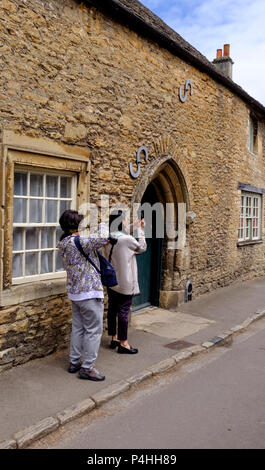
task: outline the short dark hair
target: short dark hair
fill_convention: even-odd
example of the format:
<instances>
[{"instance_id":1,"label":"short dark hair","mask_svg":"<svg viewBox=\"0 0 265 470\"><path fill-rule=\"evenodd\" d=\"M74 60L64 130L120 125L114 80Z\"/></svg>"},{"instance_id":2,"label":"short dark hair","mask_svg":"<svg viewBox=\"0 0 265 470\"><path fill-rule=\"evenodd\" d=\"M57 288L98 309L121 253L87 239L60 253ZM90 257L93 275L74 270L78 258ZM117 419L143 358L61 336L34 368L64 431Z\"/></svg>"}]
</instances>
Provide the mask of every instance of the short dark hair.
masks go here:
<instances>
[{"instance_id":1,"label":"short dark hair","mask_svg":"<svg viewBox=\"0 0 265 470\"><path fill-rule=\"evenodd\" d=\"M124 212L121 210L115 210L110 214L109 221L109 230L110 232L119 231L123 231L123 226L122 221L126 219Z\"/></svg>"},{"instance_id":2,"label":"short dark hair","mask_svg":"<svg viewBox=\"0 0 265 470\"><path fill-rule=\"evenodd\" d=\"M80 223L83 219L84 217L83 215L78 213L78 211L72 210L65 210L60 217L59 222L60 226L64 233L62 235L60 239L61 240L66 237L70 235L72 231L77 231Z\"/></svg>"}]
</instances>

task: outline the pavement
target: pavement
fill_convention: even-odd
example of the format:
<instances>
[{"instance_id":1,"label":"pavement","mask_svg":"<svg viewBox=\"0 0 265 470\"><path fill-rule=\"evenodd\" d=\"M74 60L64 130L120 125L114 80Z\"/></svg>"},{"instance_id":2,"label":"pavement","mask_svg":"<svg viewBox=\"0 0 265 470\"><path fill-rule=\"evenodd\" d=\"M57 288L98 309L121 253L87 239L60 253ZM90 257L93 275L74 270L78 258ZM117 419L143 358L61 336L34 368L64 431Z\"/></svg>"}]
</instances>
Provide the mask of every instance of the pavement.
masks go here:
<instances>
[{"instance_id":1,"label":"pavement","mask_svg":"<svg viewBox=\"0 0 265 470\"><path fill-rule=\"evenodd\" d=\"M204 295L181 305L174 311L151 307L132 313L128 338L131 345L140 349L137 355L121 355L109 348L110 339L104 331L96 364L96 368L106 376L106 380L102 382L85 381L78 378L78 374L67 374L68 360L68 348L45 357L12 368L1 373L0 382L1 407L0 412L0 449L27 448L34 442L79 417L84 415L120 394L141 383L148 378L170 371L196 355L206 353L215 347L225 344L231 344L234 335L239 334L247 329L251 323L265 317L265 276L249 281L239 282Z\"/></svg>"}]
</instances>

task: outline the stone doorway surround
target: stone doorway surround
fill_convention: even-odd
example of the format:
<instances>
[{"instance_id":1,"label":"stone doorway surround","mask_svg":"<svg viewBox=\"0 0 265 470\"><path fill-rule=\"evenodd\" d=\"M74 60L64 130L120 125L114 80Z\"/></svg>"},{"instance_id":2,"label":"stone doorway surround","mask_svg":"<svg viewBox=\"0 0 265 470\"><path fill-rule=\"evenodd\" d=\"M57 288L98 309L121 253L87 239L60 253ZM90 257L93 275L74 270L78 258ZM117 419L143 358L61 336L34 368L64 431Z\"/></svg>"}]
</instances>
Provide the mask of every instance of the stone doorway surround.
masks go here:
<instances>
[{"instance_id":1,"label":"stone doorway surround","mask_svg":"<svg viewBox=\"0 0 265 470\"><path fill-rule=\"evenodd\" d=\"M186 203L186 228L193 222L195 215L191 208L192 204L191 182L187 171L187 167L184 157L180 156L178 150L177 146L170 136L163 136L155 143L151 157L154 156L151 162L145 166L142 175L136 183L132 197L132 204L140 202L148 185L152 182L160 200L164 206L168 203L174 203L174 213L170 214L171 220L166 222L174 225L175 230L177 229L178 211L178 203ZM189 268L190 260L190 250L188 238L183 249L172 249L168 248L167 238L165 240L162 267L162 279L160 293L160 307L166 309L175 309L179 304L184 302L185 290L184 286L186 282L185 275L185 270Z\"/></svg>"}]
</instances>

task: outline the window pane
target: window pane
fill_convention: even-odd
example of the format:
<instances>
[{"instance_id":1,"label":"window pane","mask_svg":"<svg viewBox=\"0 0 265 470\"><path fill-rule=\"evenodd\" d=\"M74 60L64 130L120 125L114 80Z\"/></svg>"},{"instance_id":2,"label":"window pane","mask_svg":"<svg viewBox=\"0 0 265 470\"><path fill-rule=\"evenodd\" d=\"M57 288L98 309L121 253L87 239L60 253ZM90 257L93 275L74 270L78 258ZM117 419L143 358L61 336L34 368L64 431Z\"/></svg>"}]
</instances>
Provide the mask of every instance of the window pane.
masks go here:
<instances>
[{"instance_id":1,"label":"window pane","mask_svg":"<svg viewBox=\"0 0 265 470\"><path fill-rule=\"evenodd\" d=\"M26 218L27 200L25 199L20 199L14 198L13 213L13 222L16 223L24 223L26 222Z\"/></svg>"},{"instance_id":2,"label":"window pane","mask_svg":"<svg viewBox=\"0 0 265 470\"><path fill-rule=\"evenodd\" d=\"M43 228L41 231L41 248L53 248L54 246L54 228L52 227L46 227L48 228Z\"/></svg>"},{"instance_id":3,"label":"window pane","mask_svg":"<svg viewBox=\"0 0 265 470\"><path fill-rule=\"evenodd\" d=\"M42 252L41 255L41 274L52 272L53 272L53 251L48 251L50 252Z\"/></svg>"},{"instance_id":4,"label":"window pane","mask_svg":"<svg viewBox=\"0 0 265 470\"><path fill-rule=\"evenodd\" d=\"M46 200L45 205L45 221L50 223L54 223L57 222L57 205L58 205L57 201L51 200Z\"/></svg>"},{"instance_id":5,"label":"window pane","mask_svg":"<svg viewBox=\"0 0 265 470\"><path fill-rule=\"evenodd\" d=\"M26 196L27 194L27 173L23 173L15 172L14 175L14 195L21 195Z\"/></svg>"},{"instance_id":6,"label":"window pane","mask_svg":"<svg viewBox=\"0 0 265 470\"><path fill-rule=\"evenodd\" d=\"M26 230L26 250L38 249L39 247L39 232L37 228L29 228L27 229Z\"/></svg>"},{"instance_id":7,"label":"window pane","mask_svg":"<svg viewBox=\"0 0 265 470\"><path fill-rule=\"evenodd\" d=\"M12 274L13 278L20 277L22 276L22 268L23 258L23 254L15 254L13 255L12 270Z\"/></svg>"},{"instance_id":8,"label":"window pane","mask_svg":"<svg viewBox=\"0 0 265 470\"><path fill-rule=\"evenodd\" d=\"M15 227L13 230L13 251L16 251L23 250L23 230L24 229Z\"/></svg>"},{"instance_id":9,"label":"window pane","mask_svg":"<svg viewBox=\"0 0 265 470\"><path fill-rule=\"evenodd\" d=\"M26 276L39 274L38 273L38 253L26 253L25 258L25 274Z\"/></svg>"},{"instance_id":10,"label":"window pane","mask_svg":"<svg viewBox=\"0 0 265 470\"><path fill-rule=\"evenodd\" d=\"M31 199L29 202L30 206L29 213L29 222L32 223L41 223L42 221L42 200L35 199Z\"/></svg>"},{"instance_id":11,"label":"window pane","mask_svg":"<svg viewBox=\"0 0 265 470\"><path fill-rule=\"evenodd\" d=\"M31 174L30 177L30 194L31 196L35 196L42 197L43 195L43 175L35 174Z\"/></svg>"},{"instance_id":12,"label":"window pane","mask_svg":"<svg viewBox=\"0 0 265 470\"><path fill-rule=\"evenodd\" d=\"M61 177L60 192L60 197L63 198L71 198L71 178L67 177Z\"/></svg>"},{"instance_id":13,"label":"window pane","mask_svg":"<svg viewBox=\"0 0 265 470\"><path fill-rule=\"evenodd\" d=\"M251 219L247 219L246 222L246 239L249 239L250 237L251 223Z\"/></svg>"},{"instance_id":14,"label":"window pane","mask_svg":"<svg viewBox=\"0 0 265 470\"><path fill-rule=\"evenodd\" d=\"M62 227L56 227L56 246L57 244L60 240L60 238L63 232L61 228Z\"/></svg>"},{"instance_id":15,"label":"window pane","mask_svg":"<svg viewBox=\"0 0 265 470\"><path fill-rule=\"evenodd\" d=\"M56 272L60 271L64 271L64 267L63 264L62 259L58 251L56 251Z\"/></svg>"},{"instance_id":16,"label":"window pane","mask_svg":"<svg viewBox=\"0 0 265 470\"><path fill-rule=\"evenodd\" d=\"M71 201L60 201L60 215L62 215L62 213L66 210L70 209L71 207Z\"/></svg>"},{"instance_id":17,"label":"window pane","mask_svg":"<svg viewBox=\"0 0 265 470\"><path fill-rule=\"evenodd\" d=\"M47 175L46 178L46 196L49 197L58 197L58 177L56 176Z\"/></svg>"}]
</instances>

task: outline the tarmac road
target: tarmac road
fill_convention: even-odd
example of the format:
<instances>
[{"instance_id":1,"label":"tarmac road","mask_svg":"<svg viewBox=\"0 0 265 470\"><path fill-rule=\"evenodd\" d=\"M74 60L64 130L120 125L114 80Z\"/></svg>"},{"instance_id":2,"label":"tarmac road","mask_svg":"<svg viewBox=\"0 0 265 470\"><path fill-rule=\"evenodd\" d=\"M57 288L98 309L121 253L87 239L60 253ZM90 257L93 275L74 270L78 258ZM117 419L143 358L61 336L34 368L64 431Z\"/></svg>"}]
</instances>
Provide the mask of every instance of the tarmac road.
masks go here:
<instances>
[{"instance_id":1,"label":"tarmac road","mask_svg":"<svg viewBox=\"0 0 265 470\"><path fill-rule=\"evenodd\" d=\"M36 443L31 448L45 449L49 448L62 449L265 449L265 318L253 324L245 333L235 337L232 347L219 347L205 355L201 355L185 364L178 370L147 381L138 389L128 392L104 405L101 409L91 413L89 417L84 417Z\"/></svg>"}]
</instances>

